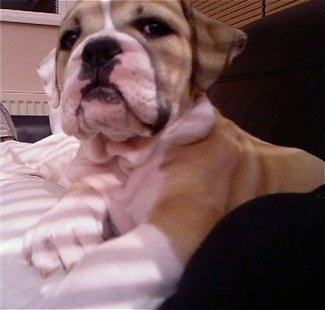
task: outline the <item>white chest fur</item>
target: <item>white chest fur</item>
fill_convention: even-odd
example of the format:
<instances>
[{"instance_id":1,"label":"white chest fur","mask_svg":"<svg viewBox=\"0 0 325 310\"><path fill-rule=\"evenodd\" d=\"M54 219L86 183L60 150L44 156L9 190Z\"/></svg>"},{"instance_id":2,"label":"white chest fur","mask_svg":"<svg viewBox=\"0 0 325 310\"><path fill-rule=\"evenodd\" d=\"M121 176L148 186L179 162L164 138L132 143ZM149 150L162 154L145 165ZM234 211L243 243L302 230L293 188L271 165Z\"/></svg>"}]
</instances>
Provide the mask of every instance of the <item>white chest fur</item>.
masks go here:
<instances>
[{"instance_id":1,"label":"white chest fur","mask_svg":"<svg viewBox=\"0 0 325 310\"><path fill-rule=\"evenodd\" d=\"M206 137L215 123L215 116L213 108L206 97L202 97L181 117L176 120L161 133L155 137L150 142L140 146L105 141L100 137L82 143L78 155L72 164L68 175L72 181L83 181L99 192L104 198L114 231L119 235L128 232L136 226L146 221L149 214L156 201L162 194L164 183L167 175L161 168L169 153L171 146L189 144Z\"/></svg>"}]
</instances>

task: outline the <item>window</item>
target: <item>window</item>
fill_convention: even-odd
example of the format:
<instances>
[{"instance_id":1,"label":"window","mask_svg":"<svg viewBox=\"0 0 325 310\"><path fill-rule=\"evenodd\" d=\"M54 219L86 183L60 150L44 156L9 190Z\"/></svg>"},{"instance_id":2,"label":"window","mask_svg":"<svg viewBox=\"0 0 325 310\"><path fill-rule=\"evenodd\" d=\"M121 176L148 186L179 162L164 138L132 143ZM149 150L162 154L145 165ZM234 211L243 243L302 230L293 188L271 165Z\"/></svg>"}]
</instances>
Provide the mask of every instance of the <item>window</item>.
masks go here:
<instances>
[{"instance_id":1,"label":"window","mask_svg":"<svg viewBox=\"0 0 325 310\"><path fill-rule=\"evenodd\" d=\"M192 0L195 7L207 15L233 26L240 27L255 20L259 19L283 9L309 0ZM63 17L73 6L75 0L0 0L1 7L0 14L0 21L4 21L36 24L59 25Z\"/></svg>"},{"instance_id":2,"label":"window","mask_svg":"<svg viewBox=\"0 0 325 310\"><path fill-rule=\"evenodd\" d=\"M57 14L58 12L58 1L56 0L4 0L0 0L0 5L1 9L9 9L14 10L31 11L35 12L52 13Z\"/></svg>"},{"instance_id":3,"label":"window","mask_svg":"<svg viewBox=\"0 0 325 310\"><path fill-rule=\"evenodd\" d=\"M64 15L73 7L75 0L0 0L0 21L12 22L21 23L44 24L49 25L59 25Z\"/></svg>"},{"instance_id":4,"label":"window","mask_svg":"<svg viewBox=\"0 0 325 310\"><path fill-rule=\"evenodd\" d=\"M249 23L282 10L301 3L309 0L192 0L193 5L204 14L223 22L231 26L241 27Z\"/></svg>"}]
</instances>

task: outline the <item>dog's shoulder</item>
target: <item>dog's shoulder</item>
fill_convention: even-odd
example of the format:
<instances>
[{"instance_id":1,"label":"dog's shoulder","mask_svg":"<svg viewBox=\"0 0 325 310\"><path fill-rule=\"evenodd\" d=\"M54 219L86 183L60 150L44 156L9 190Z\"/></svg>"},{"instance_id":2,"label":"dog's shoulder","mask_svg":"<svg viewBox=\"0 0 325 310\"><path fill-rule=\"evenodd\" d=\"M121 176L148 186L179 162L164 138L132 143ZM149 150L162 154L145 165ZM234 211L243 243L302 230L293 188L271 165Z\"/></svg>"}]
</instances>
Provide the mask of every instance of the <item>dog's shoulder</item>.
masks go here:
<instances>
[{"instance_id":1,"label":"dog's shoulder","mask_svg":"<svg viewBox=\"0 0 325 310\"><path fill-rule=\"evenodd\" d=\"M174 149L170 154L170 158L163 167L171 179L167 186L171 188L184 188L184 183L189 187L196 187L193 192L198 191L203 195L205 191L211 197L218 194L218 186L235 199L229 205L235 205L255 196L276 192L293 191L309 191L320 184L324 183L324 161L300 149L274 145L258 139L242 129L232 121L223 116L216 110L216 122L211 132L206 138L191 144ZM196 186L203 183L199 180L204 180L204 187ZM229 188L225 189L223 184L229 184Z\"/></svg>"}]
</instances>

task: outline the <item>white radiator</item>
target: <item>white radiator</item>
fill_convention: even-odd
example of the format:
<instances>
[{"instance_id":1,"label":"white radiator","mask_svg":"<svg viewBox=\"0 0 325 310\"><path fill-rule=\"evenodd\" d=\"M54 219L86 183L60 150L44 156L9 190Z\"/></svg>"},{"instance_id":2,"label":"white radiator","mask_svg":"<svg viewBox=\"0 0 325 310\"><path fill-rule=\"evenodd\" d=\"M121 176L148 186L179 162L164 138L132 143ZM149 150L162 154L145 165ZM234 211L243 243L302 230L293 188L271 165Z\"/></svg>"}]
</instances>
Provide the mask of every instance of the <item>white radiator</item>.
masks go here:
<instances>
[{"instance_id":1,"label":"white radiator","mask_svg":"<svg viewBox=\"0 0 325 310\"><path fill-rule=\"evenodd\" d=\"M7 109L11 115L48 115L48 99L47 95L43 93L31 92L1 92L0 95L1 102Z\"/></svg>"}]
</instances>

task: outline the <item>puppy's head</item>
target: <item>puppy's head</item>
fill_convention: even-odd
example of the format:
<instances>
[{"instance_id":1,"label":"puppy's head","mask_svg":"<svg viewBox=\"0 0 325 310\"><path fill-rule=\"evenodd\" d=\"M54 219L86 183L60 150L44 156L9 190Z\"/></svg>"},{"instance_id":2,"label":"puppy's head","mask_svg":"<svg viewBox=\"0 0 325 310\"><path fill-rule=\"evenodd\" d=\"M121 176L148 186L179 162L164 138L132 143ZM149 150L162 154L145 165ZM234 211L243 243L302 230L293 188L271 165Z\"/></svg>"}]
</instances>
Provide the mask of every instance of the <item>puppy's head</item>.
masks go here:
<instances>
[{"instance_id":1,"label":"puppy's head","mask_svg":"<svg viewBox=\"0 0 325 310\"><path fill-rule=\"evenodd\" d=\"M91 0L80 0L62 23L56 55L55 82L55 91L62 113L62 125L65 132L81 139L88 139L101 134L114 141L124 141L133 137L150 137L162 129L194 104L198 93L207 89L216 79L222 70L242 50L246 37L242 32L210 19L193 10L188 0Z\"/></svg>"}]
</instances>

